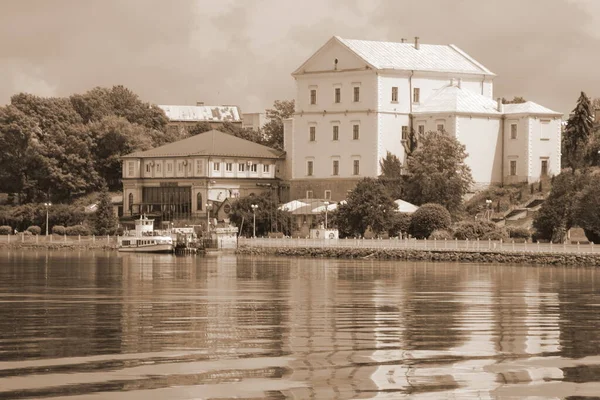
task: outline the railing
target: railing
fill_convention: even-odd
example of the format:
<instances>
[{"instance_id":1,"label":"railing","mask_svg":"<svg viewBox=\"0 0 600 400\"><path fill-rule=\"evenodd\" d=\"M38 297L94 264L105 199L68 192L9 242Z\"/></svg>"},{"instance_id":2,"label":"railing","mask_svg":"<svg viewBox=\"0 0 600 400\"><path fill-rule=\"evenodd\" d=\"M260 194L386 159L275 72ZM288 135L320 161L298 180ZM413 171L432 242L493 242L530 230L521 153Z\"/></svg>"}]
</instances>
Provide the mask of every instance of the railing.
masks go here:
<instances>
[{"instance_id":1,"label":"railing","mask_svg":"<svg viewBox=\"0 0 600 400\"><path fill-rule=\"evenodd\" d=\"M504 241L480 240L433 240L399 239L395 238L387 239L320 239L298 238L246 238L240 237L237 246L279 248L307 247L326 248L358 248L391 249L440 250L478 252L487 252L491 251L499 252L544 253L574 253L585 254L600 253L599 246L592 243L564 243L560 244L552 243L529 243L517 242L511 239Z\"/></svg>"},{"instance_id":2,"label":"railing","mask_svg":"<svg viewBox=\"0 0 600 400\"><path fill-rule=\"evenodd\" d=\"M18 233L13 235L0 235L0 243L12 243L16 244L19 243L36 244L43 243L50 244L50 243L71 245L76 244L87 245L94 244L99 246L104 245L117 245L119 236L112 235L100 236L71 236L52 234L47 236L43 235L29 235L22 233Z\"/></svg>"}]
</instances>

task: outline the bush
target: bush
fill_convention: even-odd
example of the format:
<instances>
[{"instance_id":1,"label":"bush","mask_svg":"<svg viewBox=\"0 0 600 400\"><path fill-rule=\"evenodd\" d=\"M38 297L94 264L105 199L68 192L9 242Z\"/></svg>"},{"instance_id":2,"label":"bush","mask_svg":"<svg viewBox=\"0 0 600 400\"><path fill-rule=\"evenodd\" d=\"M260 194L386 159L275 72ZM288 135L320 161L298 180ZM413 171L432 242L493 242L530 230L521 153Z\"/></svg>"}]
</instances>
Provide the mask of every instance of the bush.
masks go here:
<instances>
[{"instance_id":1,"label":"bush","mask_svg":"<svg viewBox=\"0 0 600 400\"><path fill-rule=\"evenodd\" d=\"M26 236L30 236L33 235L31 231L27 231L27 230L22 233Z\"/></svg>"},{"instance_id":2,"label":"bush","mask_svg":"<svg viewBox=\"0 0 600 400\"><path fill-rule=\"evenodd\" d=\"M79 235L84 236L88 236L91 234L90 230L87 226L83 225L76 225L74 226L70 226L66 228L65 232L67 236L77 236Z\"/></svg>"},{"instance_id":3,"label":"bush","mask_svg":"<svg viewBox=\"0 0 600 400\"><path fill-rule=\"evenodd\" d=\"M66 229L64 226L60 225L55 225L52 229L52 233L57 235L61 235L61 236L66 234Z\"/></svg>"},{"instance_id":4,"label":"bush","mask_svg":"<svg viewBox=\"0 0 600 400\"><path fill-rule=\"evenodd\" d=\"M452 234L447 230L434 230L429 237L429 239L434 240L452 240Z\"/></svg>"},{"instance_id":5,"label":"bush","mask_svg":"<svg viewBox=\"0 0 600 400\"><path fill-rule=\"evenodd\" d=\"M13 230L12 229L10 226L6 225L2 225L1 227L0 225L0 235L7 235L11 234Z\"/></svg>"},{"instance_id":6,"label":"bush","mask_svg":"<svg viewBox=\"0 0 600 400\"><path fill-rule=\"evenodd\" d=\"M527 239L529 239L531 235L530 231L526 228L517 227L513 227L508 229L508 234L510 238Z\"/></svg>"},{"instance_id":7,"label":"bush","mask_svg":"<svg viewBox=\"0 0 600 400\"><path fill-rule=\"evenodd\" d=\"M40 235L41 233L41 228L38 226L34 225L27 227L27 231L34 235Z\"/></svg>"},{"instance_id":8,"label":"bush","mask_svg":"<svg viewBox=\"0 0 600 400\"><path fill-rule=\"evenodd\" d=\"M446 230L450 228L451 222L451 217L447 209L442 206L442 205L434 203L428 203L423 205L412 215L409 232L415 238L421 239L429 237L434 230Z\"/></svg>"},{"instance_id":9,"label":"bush","mask_svg":"<svg viewBox=\"0 0 600 400\"><path fill-rule=\"evenodd\" d=\"M488 232L481 237L482 240L503 240L508 238L508 234L505 229L501 228L497 228L496 230Z\"/></svg>"},{"instance_id":10,"label":"bush","mask_svg":"<svg viewBox=\"0 0 600 400\"><path fill-rule=\"evenodd\" d=\"M454 230L454 237L460 240L472 240L481 239L493 232L499 229L493 222L484 220L478 220L476 221L462 221L458 223Z\"/></svg>"},{"instance_id":11,"label":"bush","mask_svg":"<svg viewBox=\"0 0 600 400\"><path fill-rule=\"evenodd\" d=\"M391 224L387 234L391 237L400 236L400 234L408 232L410 226L411 218L410 214L402 213L398 212L394 212L390 219Z\"/></svg>"}]
</instances>

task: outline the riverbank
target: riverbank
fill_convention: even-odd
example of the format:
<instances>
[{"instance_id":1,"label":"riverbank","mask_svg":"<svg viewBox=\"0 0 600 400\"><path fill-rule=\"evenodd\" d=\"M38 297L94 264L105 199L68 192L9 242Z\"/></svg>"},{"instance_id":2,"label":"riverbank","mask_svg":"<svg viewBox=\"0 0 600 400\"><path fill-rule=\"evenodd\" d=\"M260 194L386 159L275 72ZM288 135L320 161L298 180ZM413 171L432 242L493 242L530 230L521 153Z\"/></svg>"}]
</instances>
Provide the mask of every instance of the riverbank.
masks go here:
<instances>
[{"instance_id":1,"label":"riverbank","mask_svg":"<svg viewBox=\"0 0 600 400\"><path fill-rule=\"evenodd\" d=\"M86 243L68 242L64 243L58 242L48 242L50 243L42 242L38 243L20 242L14 242L10 243L0 243L0 249L20 250L24 249L45 250L117 250L117 245L113 243L109 244L103 243Z\"/></svg>"},{"instance_id":2,"label":"riverbank","mask_svg":"<svg viewBox=\"0 0 600 400\"><path fill-rule=\"evenodd\" d=\"M302 247L278 248L241 246L236 250L236 254L288 256L295 257L358 259L396 260L413 261L493 263L553 265L578 266L600 266L600 254L534 252L528 253L520 252L484 250L480 251L435 250L431 249L424 250L416 249L380 249L370 248Z\"/></svg>"}]
</instances>

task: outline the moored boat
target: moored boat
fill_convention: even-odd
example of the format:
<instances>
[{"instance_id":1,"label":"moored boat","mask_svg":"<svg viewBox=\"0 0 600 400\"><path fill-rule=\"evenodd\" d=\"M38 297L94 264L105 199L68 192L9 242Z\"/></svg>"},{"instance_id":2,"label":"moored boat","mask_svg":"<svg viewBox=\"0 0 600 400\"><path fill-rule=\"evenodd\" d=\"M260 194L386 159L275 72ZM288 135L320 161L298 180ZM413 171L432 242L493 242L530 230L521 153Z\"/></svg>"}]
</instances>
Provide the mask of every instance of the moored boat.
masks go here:
<instances>
[{"instance_id":1,"label":"moored boat","mask_svg":"<svg viewBox=\"0 0 600 400\"><path fill-rule=\"evenodd\" d=\"M118 251L123 252L145 252L168 253L173 252L174 248L173 238L169 235L161 232L154 231L154 220L141 215L139 220L135 220L135 230L130 234L125 235L119 238L118 245Z\"/></svg>"}]
</instances>

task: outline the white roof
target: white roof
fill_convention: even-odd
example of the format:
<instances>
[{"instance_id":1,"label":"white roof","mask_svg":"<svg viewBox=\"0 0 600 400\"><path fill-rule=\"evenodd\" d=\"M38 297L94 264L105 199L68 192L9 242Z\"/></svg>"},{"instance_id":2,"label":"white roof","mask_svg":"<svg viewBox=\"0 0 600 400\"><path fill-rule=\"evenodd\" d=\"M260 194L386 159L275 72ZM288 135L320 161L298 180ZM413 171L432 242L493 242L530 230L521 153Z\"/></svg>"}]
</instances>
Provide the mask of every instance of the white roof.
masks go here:
<instances>
[{"instance_id":1,"label":"white roof","mask_svg":"<svg viewBox=\"0 0 600 400\"><path fill-rule=\"evenodd\" d=\"M337 209L337 203L333 203L326 206L324 205L317 207L312 210L315 213L320 213L325 212L326 207L327 209L327 211L333 211Z\"/></svg>"},{"instance_id":2,"label":"white roof","mask_svg":"<svg viewBox=\"0 0 600 400\"><path fill-rule=\"evenodd\" d=\"M524 103L504 104L504 114L544 114L562 116L562 113L557 112L549 109L532 101L528 101Z\"/></svg>"},{"instance_id":3,"label":"white roof","mask_svg":"<svg viewBox=\"0 0 600 400\"><path fill-rule=\"evenodd\" d=\"M501 114L497 109L497 101L466 89L462 89L454 85L450 85L442 88L436 91L422 104L414 107L413 112L418 113L461 112L467 113Z\"/></svg>"},{"instance_id":4,"label":"white roof","mask_svg":"<svg viewBox=\"0 0 600 400\"><path fill-rule=\"evenodd\" d=\"M398 206L397 212L408 213L412 213L416 211L419 207L417 206L400 199L394 201Z\"/></svg>"},{"instance_id":5,"label":"white roof","mask_svg":"<svg viewBox=\"0 0 600 400\"><path fill-rule=\"evenodd\" d=\"M299 208L307 206L308 204L307 202L303 202L298 200L293 200L289 202L284 204L279 207L279 210L292 212Z\"/></svg>"},{"instance_id":6,"label":"white roof","mask_svg":"<svg viewBox=\"0 0 600 400\"><path fill-rule=\"evenodd\" d=\"M418 51L412 42L403 43L345 39L335 36L336 39L376 69L386 69L407 70L453 72L458 73L495 75L495 74L454 45L442 45L420 44Z\"/></svg>"},{"instance_id":7,"label":"white roof","mask_svg":"<svg viewBox=\"0 0 600 400\"><path fill-rule=\"evenodd\" d=\"M159 105L158 107L164 111L170 121L195 121L200 122L204 121L209 122L241 122L241 117L238 107L234 106L191 106L169 105Z\"/></svg>"}]
</instances>

